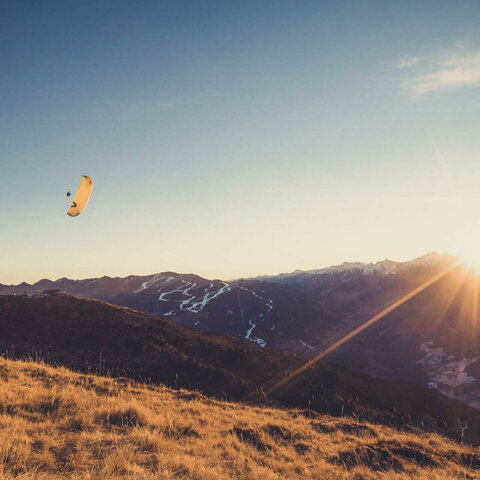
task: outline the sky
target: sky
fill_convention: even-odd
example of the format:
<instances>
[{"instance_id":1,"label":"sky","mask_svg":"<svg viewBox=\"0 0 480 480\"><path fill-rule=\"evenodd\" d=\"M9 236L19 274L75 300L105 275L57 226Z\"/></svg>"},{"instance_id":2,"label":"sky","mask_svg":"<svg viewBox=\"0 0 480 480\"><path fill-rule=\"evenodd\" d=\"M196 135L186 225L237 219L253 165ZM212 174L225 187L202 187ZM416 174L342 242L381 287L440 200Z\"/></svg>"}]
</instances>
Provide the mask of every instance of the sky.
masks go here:
<instances>
[{"instance_id":1,"label":"sky","mask_svg":"<svg viewBox=\"0 0 480 480\"><path fill-rule=\"evenodd\" d=\"M472 1L324 1L177 1L0 0L0 283L34 282L42 278L87 278L173 271L225 279L323 267L348 261L407 260L433 251L457 253L480 246L480 3ZM75 192L83 175L91 176L94 187L90 202L80 217L69 218L67 191Z\"/></svg>"}]
</instances>

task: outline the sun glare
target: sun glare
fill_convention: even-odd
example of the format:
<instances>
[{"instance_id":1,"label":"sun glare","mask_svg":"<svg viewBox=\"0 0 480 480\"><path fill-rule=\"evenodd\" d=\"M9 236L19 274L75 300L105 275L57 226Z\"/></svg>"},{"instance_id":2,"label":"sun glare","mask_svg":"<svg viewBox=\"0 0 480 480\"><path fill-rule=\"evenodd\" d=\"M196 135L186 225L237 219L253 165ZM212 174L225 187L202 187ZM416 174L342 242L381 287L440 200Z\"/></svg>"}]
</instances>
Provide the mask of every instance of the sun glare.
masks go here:
<instances>
[{"instance_id":1,"label":"sun glare","mask_svg":"<svg viewBox=\"0 0 480 480\"><path fill-rule=\"evenodd\" d=\"M460 255L462 262L469 266L478 274L480 273L480 243L475 243L475 246L470 247L463 250Z\"/></svg>"},{"instance_id":2,"label":"sun glare","mask_svg":"<svg viewBox=\"0 0 480 480\"><path fill-rule=\"evenodd\" d=\"M460 262L471 268L473 270L478 274L480 274L480 227L475 222L471 222L466 226L455 228L451 240L451 252L455 254Z\"/></svg>"}]
</instances>

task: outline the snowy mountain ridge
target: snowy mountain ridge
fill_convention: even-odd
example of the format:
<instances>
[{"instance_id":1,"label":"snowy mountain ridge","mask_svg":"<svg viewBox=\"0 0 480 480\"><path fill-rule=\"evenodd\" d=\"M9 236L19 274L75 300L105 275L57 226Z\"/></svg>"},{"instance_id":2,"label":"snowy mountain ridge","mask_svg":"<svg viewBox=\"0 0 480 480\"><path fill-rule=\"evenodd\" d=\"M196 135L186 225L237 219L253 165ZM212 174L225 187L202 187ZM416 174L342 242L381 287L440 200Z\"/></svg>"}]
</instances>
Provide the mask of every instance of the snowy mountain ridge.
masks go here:
<instances>
[{"instance_id":1,"label":"snowy mountain ridge","mask_svg":"<svg viewBox=\"0 0 480 480\"><path fill-rule=\"evenodd\" d=\"M260 276L254 278L266 280L277 278L277 279L297 276L302 275L309 275L348 274L371 275L371 274L394 275L400 270L412 268L429 268L437 266L443 263L452 262L456 257L446 253L441 254L433 252L409 261L401 262L394 261L387 259L373 263L357 262L348 262L319 269L305 270L298 270L288 273L283 273L276 275Z\"/></svg>"}]
</instances>

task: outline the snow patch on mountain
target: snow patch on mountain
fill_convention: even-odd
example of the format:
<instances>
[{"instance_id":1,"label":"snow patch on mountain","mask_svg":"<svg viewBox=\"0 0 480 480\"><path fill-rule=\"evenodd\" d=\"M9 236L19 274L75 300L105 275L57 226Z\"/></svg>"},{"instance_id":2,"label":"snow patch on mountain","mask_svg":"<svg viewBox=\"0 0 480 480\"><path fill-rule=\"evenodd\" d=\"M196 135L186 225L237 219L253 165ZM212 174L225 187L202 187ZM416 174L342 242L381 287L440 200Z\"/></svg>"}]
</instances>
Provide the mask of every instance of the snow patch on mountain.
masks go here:
<instances>
[{"instance_id":1,"label":"snow patch on mountain","mask_svg":"<svg viewBox=\"0 0 480 480\"><path fill-rule=\"evenodd\" d=\"M225 282L211 282L208 287L199 286L196 282L188 282L182 279L180 281L182 284L175 289L161 293L158 299L159 301L166 302L178 303L178 307L162 314L165 316L170 316L175 315L182 311L189 311L193 313L200 313L211 301L232 289L232 286ZM168 298L170 295L175 293L178 293L187 298L179 299ZM203 290L202 294L198 294L198 290L202 291ZM198 325L197 321L194 325ZM168 277L172 279L174 277ZM197 291L191 291L195 289Z\"/></svg>"},{"instance_id":2,"label":"snow patch on mountain","mask_svg":"<svg viewBox=\"0 0 480 480\"><path fill-rule=\"evenodd\" d=\"M191 283L184 281L186 280L180 280L184 283L187 283L187 288L182 288L185 286L181 286L173 290L165 292L162 292L158 299L160 301L164 301L166 302L177 301L166 298L166 296L176 292L185 292L185 290L188 290L189 286Z\"/></svg>"},{"instance_id":3,"label":"snow patch on mountain","mask_svg":"<svg viewBox=\"0 0 480 480\"><path fill-rule=\"evenodd\" d=\"M466 367L480 359L480 355L469 358L463 358L458 360L452 355L447 355L443 347L435 347L434 342L431 341L421 344L420 349L425 355L416 363L422 366L429 378L428 387L437 389L449 397L459 399L473 407L480 408L480 389L471 389L467 388L459 393L458 387L462 387L478 382L475 378L471 376L465 371Z\"/></svg>"},{"instance_id":4,"label":"snow patch on mountain","mask_svg":"<svg viewBox=\"0 0 480 480\"><path fill-rule=\"evenodd\" d=\"M249 320L249 323L251 327L247 332L244 338L250 341L254 342L258 344L262 347L266 347L267 343L266 341L260 338L253 335L252 334L253 330L256 328L256 324L251 320Z\"/></svg>"},{"instance_id":5,"label":"snow patch on mountain","mask_svg":"<svg viewBox=\"0 0 480 480\"><path fill-rule=\"evenodd\" d=\"M215 287L213 281L209 287L205 290L204 295L201 299L193 303L190 307L185 309L194 313L198 313L204 309L209 302L230 290L231 290L231 286L224 282L222 282L222 286L217 290L213 290Z\"/></svg>"},{"instance_id":6,"label":"snow patch on mountain","mask_svg":"<svg viewBox=\"0 0 480 480\"><path fill-rule=\"evenodd\" d=\"M312 350L314 350L316 349L312 346L303 341L304 340L299 339L299 342L304 346Z\"/></svg>"},{"instance_id":7,"label":"snow patch on mountain","mask_svg":"<svg viewBox=\"0 0 480 480\"><path fill-rule=\"evenodd\" d=\"M196 298L195 295L191 294L190 292L196 285L196 283L193 283L183 290L182 295L184 295L188 297L187 299L183 300L180 304L179 309L182 310L187 309L186 307L192 300Z\"/></svg>"},{"instance_id":8,"label":"snow patch on mountain","mask_svg":"<svg viewBox=\"0 0 480 480\"><path fill-rule=\"evenodd\" d=\"M260 296L256 291L248 288L237 285L237 288L249 292L253 296L265 302L266 311L262 312L255 318L248 321L250 328L248 329L244 338L248 340L259 344L260 346L265 347L267 344L267 342L259 337L253 335L252 332L256 328L256 324L253 320L258 321L256 320L264 319L267 314L271 312L274 307L274 303L271 299Z\"/></svg>"},{"instance_id":9,"label":"snow patch on mountain","mask_svg":"<svg viewBox=\"0 0 480 480\"><path fill-rule=\"evenodd\" d=\"M163 284L166 284L170 282L174 277L169 276L165 278L163 274L159 273L160 274L157 274L151 279L141 284L140 288L134 291L134 295L144 290L149 288L161 280L164 280Z\"/></svg>"}]
</instances>

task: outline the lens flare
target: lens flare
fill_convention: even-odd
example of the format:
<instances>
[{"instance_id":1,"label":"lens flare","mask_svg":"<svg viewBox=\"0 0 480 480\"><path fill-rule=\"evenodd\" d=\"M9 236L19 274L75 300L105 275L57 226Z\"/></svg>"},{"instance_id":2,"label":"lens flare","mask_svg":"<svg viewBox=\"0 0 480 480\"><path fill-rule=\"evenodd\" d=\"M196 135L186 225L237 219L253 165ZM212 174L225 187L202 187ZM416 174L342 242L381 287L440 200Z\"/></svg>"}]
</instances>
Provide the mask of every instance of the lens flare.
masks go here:
<instances>
[{"instance_id":1,"label":"lens flare","mask_svg":"<svg viewBox=\"0 0 480 480\"><path fill-rule=\"evenodd\" d=\"M464 253L460 254L461 261L468 266L471 267L477 276L480 274L480 244L474 248L464 249Z\"/></svg>"},{"instance_id":2,"label":"lens flare","mask_svg":"<svg viewBox=\"0 0 480 480\"><path fill-rule=\"evenodd\" d=\"M477 226L471 225L469 228L462 230L456 232L453 249L457 254L461 262L470 267L477 275L480 274L480 230Z\"/></svg>"},{"instance_id":3,"label":"lens flare","mask_svg":"<svg viewBox=\"0 0 480 480\"><path fill-rule=\"evenodd\" d=\"M459 262L454 262L439 273L435 275L421 284L380 312L342 338L290 373L275 379L262 386L259 390L265 398L273 393L285 384L300 374L314 365L332 352L381 319L412 298L444 277L459 265Z\"/></svg>"}]
</instances>

